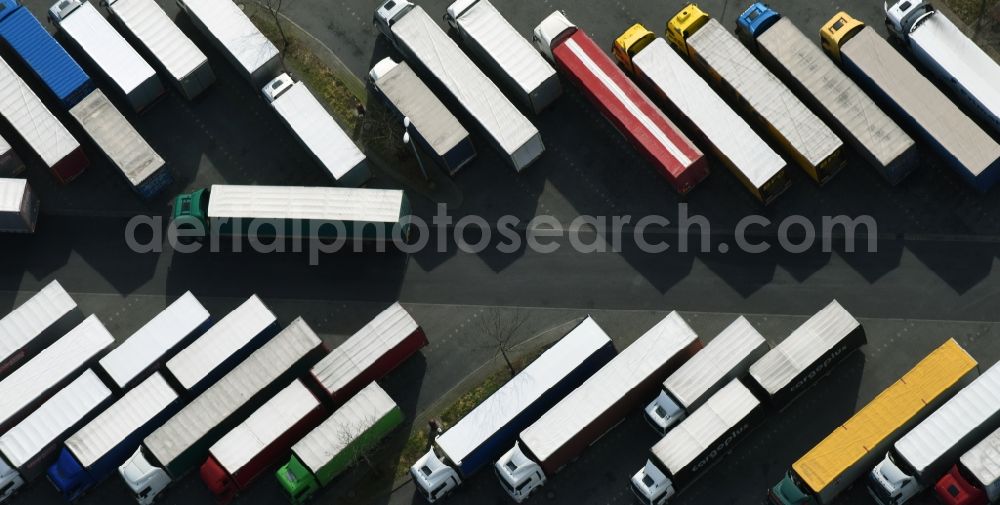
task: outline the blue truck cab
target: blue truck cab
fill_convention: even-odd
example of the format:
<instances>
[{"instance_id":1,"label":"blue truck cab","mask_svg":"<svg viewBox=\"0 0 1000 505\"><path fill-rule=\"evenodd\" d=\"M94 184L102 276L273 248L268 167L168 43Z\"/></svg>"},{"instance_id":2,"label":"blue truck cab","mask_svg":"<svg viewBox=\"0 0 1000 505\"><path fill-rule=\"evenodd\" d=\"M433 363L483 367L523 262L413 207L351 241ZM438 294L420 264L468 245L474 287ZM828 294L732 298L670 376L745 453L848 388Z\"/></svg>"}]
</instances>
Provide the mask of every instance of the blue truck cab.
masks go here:
<instances>
[{"instance_id":1,"label":"blue truck cab","mask_svg":"<svg viewBox=\"0 0 1000 505\"><path fill-rule=\"evenodd\" d=\"M736 34L743 43L752 49L756 46L756 38L763 33L782 17L781 15L766 4L762 2L755 2L737 18Z\"/></svg>"},{"instance_id":2,"label":"blue truck cab","mask_svg":"<svg viewBox=\"0 0 1000 505\"><path fill-rule=\"evenodd\" d=\"M0 37L9 48L19 56L24 63L35 75L57 98L67 110L74 106L94 90L95 86L89 76L27 9L20 5L17 0L0 0Z\"/></svg>"}]
</instances>

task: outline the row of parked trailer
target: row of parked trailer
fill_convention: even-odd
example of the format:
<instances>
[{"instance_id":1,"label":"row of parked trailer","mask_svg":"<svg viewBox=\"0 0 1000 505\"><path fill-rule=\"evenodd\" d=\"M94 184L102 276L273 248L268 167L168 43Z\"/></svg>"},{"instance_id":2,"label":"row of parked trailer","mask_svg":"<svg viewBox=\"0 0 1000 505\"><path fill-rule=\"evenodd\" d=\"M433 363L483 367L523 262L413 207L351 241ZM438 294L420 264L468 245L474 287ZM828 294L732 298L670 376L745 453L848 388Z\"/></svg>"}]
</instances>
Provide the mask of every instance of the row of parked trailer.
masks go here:
<instances>
[{"instance_id":1,"label":"row of parked trailer","mask_svg":"<svg viewBox=\"0 0 1000 505\"><path fill-rule=\"evenodd\" d=\"M534 29L533 40L537 53L488 0L458 0L448 8L444 18L468 50L523 109L538 114L556 99L562 91L553 65L594 103L602 113L683 195L709 174L707 160L685 131L716 155L761 202L769 203L790 185L785 159L770 147L769 140L820 185L832 178L845 164L845 143L851 146L891 184L898 183L917 166L919 157L910 131L936 150L957 173L981 192L990 189L1000 172L1000 145L873 30L841 12L821 30L822 50L778 12L761 3L752 4L737 20L737 37L692 3L668 21L665 41L638 24L614 41L612 51L620 67L600 47L561 12L553 13ZM421 7L404 0L387 0L376 11L375 24L412 65L459 105L519 172L545 151L537 129ZM925 1L901 1L886 7L887 21L895 35L911 49L916 59L954 89L969 111L1000 133L1000 93L993 84L1000 78L1000 66ZM383 59L370 72L374 86L393 107L414 120L436 158L453 173L475 154L466 132L405 64ZM414 93L399 93L399 82L413 83ZM679 129L656 103L682 124Z\"/></svg>"},{"instance_id":2,"label":"row of parked trailer","mask_svg":"<svg viewBox=\"0 0 1000 505\"><path fill-rule=\"evenodd\" d=\"M741 316L705 345L678 314L673 312L616 356L610 338L589 317L525 369L434 441L434 447L411 466L411 476L420 494L433 504L454 492L460 484L491 463L503 489L519 503L536 493L542 486L645 401L654 398L642 411L649 424L662 439L650 448L647 461L630 479L630 490L640 503L664 505L704 474L769 417L785 408L868 340L862 325L835 300L800 326L774 348ZM869 492L881 505L902 504L933 486L943 503L958 505L995 503L1000 482L1000 363L979 375L977 362L954 340L949 339L791 466L786 478L768 492L771 504L828 504L865 474Z\"/></svg>"},{"instance_id":3,"label":"row of parked trailer","mask_svg":"<svg viewBox=\"0 0 1000 505\"><path fill-rule=\"evenodd\" d=\"M429 343L421 327L400 304L393 304L331 352L301 317L280 330L277 318L256 295L217 321L191 293L186 293L112 350L114 339L95 315L84 318L72 297L55 281L0 320L0 485L1 502L44 475L68 501L75 501L116 472L141 505L154 502L176 481L195 469L219 503L229 502L276 465L285 462L275 475L292 503L304 503L374 447L404 419L401 410L376 382Z\"/></svg>"}]
</instances>

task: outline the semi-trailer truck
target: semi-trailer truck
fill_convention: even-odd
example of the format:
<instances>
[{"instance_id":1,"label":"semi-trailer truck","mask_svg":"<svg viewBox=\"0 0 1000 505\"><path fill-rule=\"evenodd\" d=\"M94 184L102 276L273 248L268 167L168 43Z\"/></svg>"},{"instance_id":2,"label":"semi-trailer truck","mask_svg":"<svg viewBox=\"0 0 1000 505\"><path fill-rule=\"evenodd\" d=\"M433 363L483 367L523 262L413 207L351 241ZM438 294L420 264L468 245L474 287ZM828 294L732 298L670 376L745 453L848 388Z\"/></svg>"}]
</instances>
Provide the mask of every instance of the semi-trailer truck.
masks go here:
<instances>
[{"instance_id":1,"label":"semi-trailer truck","mask_svg":"<svg viewBox=\"0 0 1000 505\"><path fill-rule=\"evenodd\" d=\"M941 12L926 0L899 0L894 4L885 3L886 13L886 23L890 33L903 41L921 64L935 74L939 80L952 88L959 99L965 102L967 109L989 124L996 132L1000 133L1000 91L994 83L1000 82L1000 65Z\"/></svg>"},{"instance_id":2,"label":"semi-trailer truck","mask_svg":"<svg viewBox=\"0 0 1000 505\"><path fill-rule=\"evenodd\" d=\"M520 104L536 114L540 113L562 94L562 88L555 70L507 20L489 0L457 0L446 9L445 19L466 46L490 71L495 79L502 80L507 90L514 94Z\"/></svg>"},{"instance_id":3,"label":"semi-trailer truck","mask_svg":"<svg viewBox=\"0 0 1000 505\"><path fill-rule=\"evenodd\" d=\"M40 202L31 187L25 179L12 179L0 178L0 232L11 233L33 233L36 228Z\"/></svg>"},{"instance_id":4,"label":"semi-trailer truck","mask_svg":"<svg viewBox=\"0 0 1000 505\"><path fill-rule=\"evenodd\" d=\"M689 131L693 131L756 198L766 205L788 188L791 182L786 171L786 163L769 145L754 132L744 119L733 111L711 87L666 42L640 24L635 24L615 40L612 50L620 65L665 105L674 116L682 119Z\"/></svg>"},{"instance_id":5,"label":"semi-trailer truck","mask_svg":"<svg viewBox=\"0 0 1000 505\"><path fill-rule=\"evenodd\" d=\"M397 238L404 239L408 236L410 207L408 198L402 190L316 187L214 185L188 194L181 194L174 200L172 219L179 230L187 230L200 239L210 236L244 237L251 233L257 236L341 238L357 241L390 242Z\"/></svg>"},{"instance_id":6,"label":"semi-trailer truck","mask_svg":"<svg viewBox=\"0 0 1000 505\"><path fill-rule=\"evenodd\" d=\"M130 44L120 35L94 6L86 0L59 0L48 11L48 19L55 24L69 42L88 58L93 67L98 69L132 108L138 112L147 108L165 92L162 83L154 70Z\"/></svg>"},{"instance_id":7,"label":"semi-trailer truck","mask_svg":"<svg viewBox=\"0 0 1000 505\"><path fill-rule=\"evenodd\" d=\"M23 365L14 371L0 382L0 434L19 422L36 406L48 399L80 371L84 369L113 343L114 339L95 315L91 315L77 326Z\"/></svg>"},{"instance_id":8,"label":"semi-trailer truck","mask_svg":"<svg viewBox=\"0 0 1000 505\"><path fill-rule=\"evenodd\" d=\"M387 105L404 123L407 118L410 122L409 132L413 133L418 144L433 157L434 161L453 176L476 157L477 151L468 132L457 119L405 61L398 63L387 57L374 66L369 74L372 87Z\"/></svg>"},{"instance_id":9,"label":"semi-trailer truck","mask_svg":"<svg viewBox=\"0 0 1000 505\"><path fill-rule=\"evenodd\" d=\"M651 448L649 458L642 469L630 478L630 488L639 502L649 505L664 505L682 489L704 474L712 465L727 454L760 423L765 414L765 404L737 379L733 379L715 393L700 407L667 434Z\"/></svg>"},{"instance_id":10,"label":"semi-trailer truck","mask_svg":"<svg viewBox=\"0 0 1000 505\"><path fill-rule=\"evenodd\" d=\"M370 383L382 378L428 344L425 332L404 307L397 302L381 312L362 328L319 361L310 371L311 378L335 404L345 402Z\"/></svg>"},{"instance_id":11,"label":"semi-trailer truck","mask_svg":"<svg viewBox=\"0 0 1000 505\"><path fill-rule=\"evenodd\" d=\"M648 423L662 436L696 410L709 398L728 383L747 374L751 365L759 359L770 349L764 338L742 315L722 331L699 352L666 379L658 396L644 408L644 415Z\"/></svg>"},{"instance_id":12,"label":"semi-trailer truck","mask_svg":"<svg viewBox=\"0 0 1000 505\"><path fill-rule=\"evenodd\" d=\"M228 314L212 326L202 335L167 361L165 368L183 390L199 392L214 382L230 370L245 357L275 335L278 329L276 317L271 311L256 295L252 295L249 299Z\"/></svg>"},{"instance_id":13,"label":"semi-trailer truck","mask_svg":"<svg viewBox=\"0 0 1000 505\"><path fill-rule=\"evenodd\" d=\"M750 375L753 379L752 385L763 390L758 392L761 397L767 397L776 408L783 409L818 380L830 372L834 366L865 344L867 340L864 328L850 313L834 300L792 332L789 336L750 367Z\"/></svg>"},{"instance_id":14,"label":"semi-trailer truck","mask_svg":"<svg viewBox=\"0 0 1000 505\"><path fill-rule=\"evenodd\" d=\"M34 295L0 320L0 379L12 371L26 358L64 334L82 320L82 314L75 301L65 290L57 280L53 280Z\"/></svg>"},{"instance_id":15,"label":"semi-trailer truck","mask_svg":"<svg viewBox=\"0 0 1000 505\"><path fill-rule=\"evenodd\" d=\"M278 482L294 505L304 504L317 493L356 462L403 422L403 413L389 395L373 382L359 392L292 447L292 456L288 463L280 468L276 474Z\"/></svg>"},{"instance_id":16,"label":"semi-trailer truck","mask_svg":"<svg viewBox=\"0 0 1000 505\"><path fill-rule=\"evenodd\" d=\"M239 6L231 0L177 0L177 4L188 16L196 28L211 41L242 77L258 90L281 72L281 61L278 49L253 23Z\"/></svg>"},{"instance_id":17,"label":"semi-trailer truck","mask_svg":"<svg viewBox=\"0 0 1000 505\"><path fill-rule=\"evenodd\" d=\"M496 461L494 469L504 490L519 504L538 490L563 467L581 455L583 451L622 421L631 410L640 406L643 399L652 396L664 379L676 370L702 347L701 341L677 312L672 312L663 319L518 435L516 444Z\"/></svg>"},{"instance_id":18,"label":"semi-trailer truck","mask_svg":"<svg viewBox=\"0 0 1000 505\"><path fill-rule=\"evenodd\" d=\"M951 397L975 376L977 363L958 343L951 339L931 353L803 456L795 462L782 480L768 491L768 499L774 505L828 505L875 464L893 442Z\"/></svg>"},{"instance_id":19,"label":"semi-trailer truck","mask_svg":"<svg viewBox=\"0 0 1000 505\"><path fill-rule=\"evenodd\" d=\"M145 438L137 451L117 469L122 479L140 505L150 505L175 481L187 474L205 460L210 447L250 413L254 407L273 394L275 389L306 370L323 347L320 339L300 317L268 342L248 356L243 362L198 396Z\"/></svg>"},{"instance_id":20,"label":"semi-trailer truck","mask_svg":"<svg viewBox=\"0 0 1000 505\"><path fill-rule=\"evenodd\" d=\"M888 110L907 125L922 140L931 146L952 170L975 189L985 191L992 187L1000 175L1000 145L962 111L873 29L844 12L839 12L822 27L820 34L822 48Z\"/></svg>"},{"instance_id":21,"label":"semi-trailer truck","mask_svg":"<svg viewBox=\"0 0 1000 505\"><path fill-rule=\"evenodd\" d=\"M287 455L293 445L321 422L326 412L322 404L301 381L295 381L268 401L239 425L231 430L210 448L208 459L201 465L199 473L202 480L215 497L216 503L229 503L250 486L253 482Z\"/></svg>"},{"instance_id":22,"label":"semi-trailer truck","mask_svg":"<svg viewBox=\"0 0 1000 505\"><path fill-rule=\"evenodd\" d=\"M522 171L540 157L545 149L539 131L510 101L423 9L407 0L385 0L376 11L373 21L379 30L409 61L435 80L437 85L451 96L480 127L491 143L517 172Z\"/></svg>"},{"instance_id":23,"label":"semi-trailer truck","mask_svg":"<svg viewBox=\"0 0 1000 505\"><path fill-rule=\"evenodd\" d=\"M666 37L669 43L690 59L693 64L748 115L756 121L814 181L823 185L844 166L843 144L838 136L800 101L782 82L761 63L727 30L716 20L711 18L695 4L691 3L682 8L667 24Z\"/></svg>"},{"instance_id":24,"label":"semi-trailer truck","mask_svg":"<svg viewBox=\"0 0 1000 505\"><path fill-rule=\"evenodd\" d=\"M949 472L939 480L935 487L935 492L940 502L946 505L986 505L1000 501L1000 430L996 430L960 457L959 462L951 468Z\"/></svg>"},{"instance_id":25,"label":"semi-trailer truck","mask_svg":"<svg viewBox=\"0 0 1000 505\"><path fill-rule=\"evenodd\" d=\"M158 67L160 71L187 100L192 100L202 94L215 80L215 76L206 56L174 23L154 0L107 0L106 4L110 17L119 28L147 58L151 62Z\"/></svg>"},{"instance_id":26,"label":"semi-trailer truck","mask_svg":"<svg viewBox=\"0 0 1000 505\"><path fill-rule=\"evenodd\" d=\"M171 357L172 353L180 346L202 335L211 323L210 314L195 297L191 292L187 292L166 308L106 355L99 362L102 371L109 377L112 384L123 391L145 378L146 374Z\"/></svg>"},{"instance_id":27,"label":"semi-trailer truck","mask_svg":"<svg viewBox=\"0 0 1000 505\"><path fill-rule=\"evenodd\" d=\"M303 82L296 82L286 73L282 73L262 88L263 96L291 132L312 157L329 175L339 186L360 187L372 177L366 157L354 143L350 137L310 91Z\"/></svg>"},{"instance_id":28,"label":"semi-trailer truck","mask_svg":"<svg viewBox=\"0 0 1000 505\"><path fill-rule=\"evenodd\" d=\"M615 351L611 339L589 315L565 336L542 354L523 370L446 431L435 439L432 448L411 466L410 472L418 491L430 504L451 494L464 481L499 457L515 440L518 433L535 421L546 411L613 358Z\"/></svg>"},{"instance_id":29,"label":"semi-trailer truck","mask_svg":"<svg viewBox=\"0 0 1000 505\"><path fill-rule=\"evenodd\" d=\"M534 30L533 40L537 48L548 58L595 104L604 116L655 168L683 196L708 175L708 161L701 151L652 102L622 71L606 53L586 33L571 22L562 12L556 11L543 20Z\"/></svg>"},{"instance_id":30,"label":"semi-trailer truck","mask_svg":"<svg viewBox=\"0 0 1000 505\"><path fill-rule=\"evenodd\" d=\"M47 468L58 455L59 446L67 435L98 413L103 405L110 403L112 396L110 389L104 384L92 370L86 370L76 379L54 395L23 420L0 437L0 452L10 467L16 471L17 477L12 480L4 478L0 481L0 489L8 482L18 481L22 484L29 483L44 475Z\"/></svg>"},{"instance_id":31,"label":"semi-trailer truck","mask_svg":"<svg viewBox=\"0 0 1000 505\"><path fill-rule=\"evenodd\" d=\"M80 144L75 138L42 102L31 89L4 60L0 58L0 114L39 158L47 169L59 179L59 174L74 173L86 167L89 162Z\"/></svg>"},{"instance_id":32,"label":"semi-trailer truck","mask_svg":"<svg viewBox=\"0 0 1000 505\"><path fill-rule=\"evenodd\" d=\"M161 373L157 372L127 392L117 401L69 437L65 442L56 460L47 470L47 477L65 499L74 502L108 477L136 451L143 439L180 409L183 399L169 384Z\"/></svg>"},{"instance_id":33,"label":"semi-trailer truck","mask_svg":"<svg viewBox=\"0 0 1000 505\"><path fill-rule=\"evenodd\" d=\"M755 2L738 18L737 35L774 73L780 77L809 105L884 178L892 185L899 183L917 166L919 157L915 143L876 103L787 18L763 2Z\"/></svg>"},{"instance_id":34,"label":"semi-trailer truck","mask_svg":"<svg viewBox=\"0 0 1000 505\"><path fill-rule=\"evenodd\" d=\"M938 480L956 461L962 454L1000 425L1000 365L994 365L892 445L883 460L874 467L868 476L868 490L880 505L899 505L908 502L923 491L935 485Z\"/></svg>"}]
</instances>

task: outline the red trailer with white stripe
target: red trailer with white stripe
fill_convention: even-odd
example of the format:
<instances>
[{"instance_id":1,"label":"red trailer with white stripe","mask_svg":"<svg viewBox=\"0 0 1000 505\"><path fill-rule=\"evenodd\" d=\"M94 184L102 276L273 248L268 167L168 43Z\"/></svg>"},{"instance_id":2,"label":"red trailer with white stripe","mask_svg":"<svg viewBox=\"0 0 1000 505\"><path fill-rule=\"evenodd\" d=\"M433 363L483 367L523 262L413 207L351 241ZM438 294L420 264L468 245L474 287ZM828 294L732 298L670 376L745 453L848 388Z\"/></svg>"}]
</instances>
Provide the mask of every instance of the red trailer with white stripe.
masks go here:
<instances>
[{"instance_id":1,"label":"red trailer with white stripe","mask_svg":"<svg viewBox=\"0 0 1000 505\"><path fill-rule=\"evenodd\" d=\"M547 57L598 106L602 113L668 180L680 194L685 194L708 175L708 162L702 152L685 136L619 68L609 56L585 33L567 19L563 13L556 11L534 29L533 43Z\"/></svg>"}]
</instances>

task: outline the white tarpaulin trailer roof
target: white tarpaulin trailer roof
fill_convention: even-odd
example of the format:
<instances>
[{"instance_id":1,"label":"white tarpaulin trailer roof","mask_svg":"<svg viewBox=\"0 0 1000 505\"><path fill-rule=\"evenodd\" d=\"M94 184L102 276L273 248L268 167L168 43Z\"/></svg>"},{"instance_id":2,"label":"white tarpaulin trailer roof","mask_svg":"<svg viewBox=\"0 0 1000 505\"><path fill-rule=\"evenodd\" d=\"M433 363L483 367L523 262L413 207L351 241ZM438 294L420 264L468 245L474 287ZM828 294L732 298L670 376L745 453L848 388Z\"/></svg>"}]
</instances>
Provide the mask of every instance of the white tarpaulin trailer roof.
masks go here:
<instances>
[{"instance_id":1,"label":"white tarpaulin trailer roof","mask_svg":"<svg viewBox=\"0 0 1000 505\"><path fill-rule=\"evenodd\" d=\"M914 142L888 115L811 40L806 37L788 18L781 18L757 38L757 43L785 68L789 74L813 95L820 106L854 138L862 153L883 168L888 167L899 157L913 148Z\"/></svg>"},{"instance_id":2,"label":"white tarpaulin trailer roof","mask_svg":"<svg viewBox=\"0 0 1000 505\"><path fill-rule=\"evenodd\" d=\"M415 73L406 61L395 64L392 69L377 79L374 84L399 111L404 116L410 118L414 126L438 155L443 156L458 144L469 137L469 133L423 81Z\"/></svg>"},{"instance_id":3,"label":"white tarpaulin trailer roof","mask_svg":"<svg viewBox=\"0 0 1000 505\"><path fill-rule=\"evenodd\" d=\"M164 166L165 162L99 89L92 92L70 110L70 114L81 124L92 139L124 175L133 186L139 186Z\"/></svg>"},{"instance_id":4,"label":"white tarpaulin trailer roof","mask_svg":"<svg viewBox=\"0 0 1000 505\"><path fill-rule=\"evenodd\" d=\"M960 83L993 118L1000 118L1000 89L996 86L1000 79L1000 65L971 39L964 34L941 11L937 11L920 22L906 35L917 51L921 51ZM1000 125L993 124L994 129L1000 129Z\"/></svg>"},{"instance_id":5,"label":"white tarpaulin trailer roof","mask_svg":"<svg viewBox=\"0 0 1000 505\"><path fill-rule=\"evenodd\" d=\"M754 355L759 349L766 349L766 339L741 315L675 372L668 377L664 383L664 389L670 392L676 400L680 402L685 409L690 410L692 405L698 403L715 387L727 379L733 379L733 369Z\"/></svg>"},{"instance_id":6,"label":"white tarpaulin trailer roof","mask_svg":"<svg viewBox=\"0 0 1000 505\"><path fill-rule=\"evenodd\" d=\"M0 362L2 362L36 338L46 329L77 308L76 303L57 281L52 281L31 298L0 320ZM0 195L5 194L3 181L0 179ZM23 195L24 180L19 180L20 191ZM19 201L17 209L21 207Z\"/></svg>"},{"instance_id":7,"label":"white tarpaulin trailer roof","mask_svg":"<svg viewBox=\"0 0 1000 505\"><path fill-rule=\"evenodd\" d=\"M316 379L328 392L333 393L346 385L360 373L372 365L376 360L395 347L420 327L408 312L397 302L377 315L374 319L326 356L312 368L311 372Z\"/></svg>"},{"instance_id":8,"label":"white tarpaulin trailer roof","mask_svg":"<svg viewBox=\"0 0 1000 505\"><path fill-rule=\"evenodd\" d=\"M124 387L138 375L160 359L168 352L209 320L210 315L192 293L187 292L100 360L100 365L119 388Z\"/></svg>"},{"instance_id":9,"label":"white tarpaulin trailer roof","mask_svg":"<svg viewBox=\"0 0 1000 505\"><path fill-rule=\"evenodd\" d=\"M301 359L321 344L320 338L299 317L287 327L194 400L144 440L144 444L160 464L167 465L199 440L210 430L238 410L255 395L267 387Z\"/></svg>"},{"instance_id":10,"label":"white tarpaulin trailer roof","mask_svg":"<svg viewBox=\"0 0 1000 505\"><path fill-rule=\"evenodd\" d=\"M761 403L739 380L734 379L710 398L704 404L672 430L651 448L651 452L673 475L681 471L708 448L716 444L719 438L736 426Z\"/></svg>"},{"instance_id":11,"label":"white tarpaulin trailer roof","mask_svg":"<svg viewBox=\"0 0 1000 505\"><path fill-rule=\"evenodd\" d=\"M494 140L507 155L511 156L538 135L538 130L506 97L500 90L468 57L457 45L420 6L416 6L392 26L392 34L417 57L420 61L441 83Z\"/></svg>"},{"instance_id":12,"label":"white tarpaulin trailer roof","mask_svg":"<svg viewBox=\"0 0 1000 505\"><path fill-rule=\"evenodd\" d=\"M185 10L196 18L224 47L243 68L246 73L252 75L261 67L268 64L279 54L278 49L257 28L241 9L232 0L182 0Z\"/></svg>"},{"instance_id":13,"label":"white tarpaulin trailer roof","mask_svg":"<svg viewBox=\"0 0 1000 505\"><path fill-rule=\"evenodd\" d=\"M76 327L0 382L0 424L6 422L46 392L57 385L111 345L114 339L95 315L91 315Z\"/></svg>"},{"instance_id":14,"label":"white tarpaulin trailer roof","mask_svg":"<svg viewBox=\"0 0 1000 505\"><path fill-rule=\"evenodd\" d=\"M365 156L342 128L302 82L297 82L272 102L272 106L295 133L301 141L335 179L340 180L359 164L365 161Z\"/></svg>"},{"instance_id":15,"label":"white tarpaulin trailer roof","mask_svg":"<svg viewBox=\"0 0 1000 505\"><path fill-rule=\"evenodd\" d=\"M787 163L762 139L755 133L742 117L737 114L662 38L658 38L633 57L633 65L656 86L684 116L688 118L717 149L727 159L744 175L755 188L760 188L783 169Z\"/></svg>"},{"instance_id":16,"label":"white tarpaulin trailer roof","mask_svg":"<svg viewBox=\"0 0 1000 505\"><path fill-rule=\"evenodd\" d=\"M918 475L949 454L952 449L972 432L991 422L995 422L1000 412L1000 364L996 364L977 378L895 443L895 452L912 466Z\"/></svg>"},{"instance_id":17,"label":"white tarpaulin trailer roof","mask_svg":"<svg viewBox=\"0 0 1000 505\"><path fill-rule=\"evenodd\" d=\"M128 437L166 409L179 396L168 384L161 374L157 372L131 390L70 437L65 444L85 469L93 464Z\"/></svg>"},{"instance_id":18,"label":"white tarpaulin trailer roof","mask_svg":"<svg viewBox=\"0 0 1000 505\"><path fill-rule=\"evenodd\" d=\"M297 380L277 394L212 446L209 451L219 464L231 474L235 474L271 444L320 406L319 402L302 382Z\"/></svg>"},{"instance_id":19,"label":"white tarpaulin trailer roof","mask_svg":"<svg viewBox=\"0 0 1000 505\"><path fill-rule=\"evenodd\" d=\"M72 152L80 148L80 144L73 136L42 102L31 89L4 60L0 60L0 113L11 125L48 167L52 167ZM10 149L0 148L0 155Z\"/></svg>"},{"instance_id":20,"label":"white tarpaulin trailer roof","mask_svg":"<svg viewBox=\"0 0 1000 505\"><path fill-rule=\"evenodd\" d=\"M320 469L351 442L373 426L398 406L376 383L372 383L354 396L319 426L294 445L292 451L312 472Z\"/></svg>"},{"instance_id":21,"label":"white tarpaulin trailer roof","mask_svg":"<svg viewBox=\"0 0 1000 505\"><path fill-rule=\"evenodd\" d=\"M207 57L174 23L154 0L111 0L108 4L108 9L114 13L135 37L139 39L157 59L176 81L185 78L207 62Z\"/></svg>"},{"instance_id":22,"label":"white tarpaulin trailer roof","mask_svg":"<svg viewBox=\"0 0 1000 505\"><path fill-rule=\"evenodd\" d=\"M456 21L468 37L476 41L482 48L497 64L525 93L529 94L543 83L555 77L556 71L542 56L509 22L488 0L474 0L474 5L460 14ZM460 9L465 7L452 4Z\"/></svg>"},{"instance_id":23,"label":"white tarpaulin trailer roof","mask_svg":"<svg viewBox=\"0 0 1000 505\"><path fill-rule=\"evenodd\" d=\"M435 440L437 444L452 462L460 464L468 454L477 448L567 376L578 368L588 358L611 341L609 337L590 316L482 403Z\"/></svg>"},{"instance_id":24,"label":"white tarpaulin trailer roof","mask_svg":"<svg viewBox=\"0 0 1000 505\"><path fill-rule=\"evenodd\" d=\"M270 309L255 294L245 302L216 323L194 342L168 361L166 367L186 390L194 386L227 359L250 343L253 339L270 326L276 323L276 318Z\"/></svg>"},{"instance_id":25,"label":"white tarpaulin trailer roof","mask_svg":"<svg viewBox=\"0 0 1000 505\"><path fill-rule=\"evenodd\" d=\"M649 378L651 374L696 340L697 335L675 310L667 316L629 346L520 434L520 439L540 461L544 461L582 429L587 426L620 399Z\"/></svg>"},{"instance_id":26,"label":"white tarpaulin trailer roof","mask_svg":"<svg viewBox=\"0 0 1000 505\"><path fill-rule=\"evenodd\" d=\"M817 166L843 146L840 138L814 114L773 74L768 70L724 27L714 18L687 39L687 43L710 68L735 89L766 122L771 125L786 138L794 150L802 154L811 165Z\"/></svg>"},{"instance_id":27,"label":"white tarpaulin trailer roof","mask_svg":"<svg viewBox=\"0 0 1000 505\"><path fill-rule=\"evenodd\" d=\"M976 480L992 492L988 498L995 500L1000 492L997 485L1000 480L1000 429L998 429L959 458L961 465L973 475Z\"/></svg>"},{"instance_id":28,"label":"white tarpaulin trailer roof","mask_svg":"<svg viewBox=\"0 0 1000 505\"><path fill-rule=\"evenodd\" d=\"M23 204L24 197L28 183L26 179L0 178L0 211L5 212L20 212Z\"/></svg>"},{"instance_id":29,"label":"white tarpaulin trailer roof","mask_svg":"<svg viewBox=\"0 0 1000 505\"><path fill-rule=\"evenodd\" d=\"M208 214L211 218L297 219L301 220L382 222L395 223L401 219L404 203L404 191L395 190L320 187L212 185L210 194Z\"/></svg>"},{"instance_id":30,"label":"white tarpaulin trailer roof","mask_svg":"<svg viewBox=\"0 0 1000 505\"><path fill-rule=\"evenodd\" d=\"M750 374L771 396L779 391L820 357L834 347L861 324L835 300L795 330L783 341L750 367Z\"/></svg>"},{"instance_id":31,"label":"white tarpaulin trailer roof","mask_svg":"<svg viewBox=\"0 0 1000 505\"><path fill-rule=\"evenodd\" d=\"M53 396L17 425L12 428L0 438L0 451L14 467L21 467L54 442L65 432L78 423L92 411L111 397L111 393L92 370L86 370L82 375Z\"/></svg>"},{"instance_id":32,"label":"white tarpaulin trailer roof","mask_svg":"<svg viewBox=\"0 0 1000 505\"><path fill-rule=\"evenodd\" d=\"M90 2L82 0L81 4L58 22L59 28L75 41L108 78L123 90L125 94L129 94L148 80L156 77L156 72L112 26Z\"/></svg>"}]
</instances>

